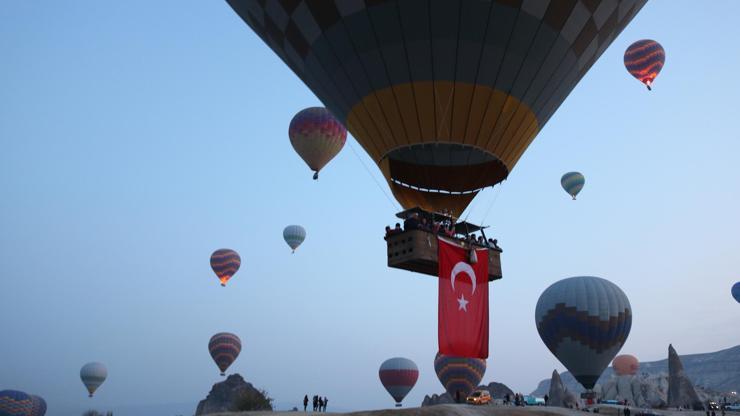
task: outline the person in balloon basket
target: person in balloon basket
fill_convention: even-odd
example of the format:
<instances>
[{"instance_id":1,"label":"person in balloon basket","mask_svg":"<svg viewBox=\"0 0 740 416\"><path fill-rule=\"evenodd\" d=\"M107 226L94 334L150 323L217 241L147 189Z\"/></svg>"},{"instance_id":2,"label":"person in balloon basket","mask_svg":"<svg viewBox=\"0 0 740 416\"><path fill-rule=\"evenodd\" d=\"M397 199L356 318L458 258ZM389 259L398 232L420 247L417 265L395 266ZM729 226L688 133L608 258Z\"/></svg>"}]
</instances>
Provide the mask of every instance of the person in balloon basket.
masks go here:
<instances>
[{"instance_id":1,"label":"person in balloon basket","mask_svg":"<svg viewBox=\"0 0 740 416\"><path fill-rule=\"evenodd\" d=\"M303 401L304 411L305 412L307 411L307 407L309 400L307 394L304 397Z\"/></svg>"}]
</instances>

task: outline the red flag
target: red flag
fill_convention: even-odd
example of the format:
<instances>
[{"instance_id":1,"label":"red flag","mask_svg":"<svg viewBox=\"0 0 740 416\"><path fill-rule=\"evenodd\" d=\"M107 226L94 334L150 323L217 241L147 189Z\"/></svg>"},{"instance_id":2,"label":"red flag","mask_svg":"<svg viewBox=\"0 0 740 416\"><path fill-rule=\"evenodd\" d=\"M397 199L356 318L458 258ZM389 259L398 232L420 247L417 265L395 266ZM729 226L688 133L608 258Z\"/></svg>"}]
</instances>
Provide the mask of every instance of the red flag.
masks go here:
<instances>
[{"instance_id":1,"label":"red flag","mask_svg":"<svg viewBox=\"0 0 740 416\"><path fill-rule=\"evenodd\" d=\"M476 249L477 262L470 265L469 256L470 251L438 237L439 280L438 333L439 352L444 355L461 357L488 358L489 311L488 298L488 252L486 248Z\"/></svg>"}]
</instances>

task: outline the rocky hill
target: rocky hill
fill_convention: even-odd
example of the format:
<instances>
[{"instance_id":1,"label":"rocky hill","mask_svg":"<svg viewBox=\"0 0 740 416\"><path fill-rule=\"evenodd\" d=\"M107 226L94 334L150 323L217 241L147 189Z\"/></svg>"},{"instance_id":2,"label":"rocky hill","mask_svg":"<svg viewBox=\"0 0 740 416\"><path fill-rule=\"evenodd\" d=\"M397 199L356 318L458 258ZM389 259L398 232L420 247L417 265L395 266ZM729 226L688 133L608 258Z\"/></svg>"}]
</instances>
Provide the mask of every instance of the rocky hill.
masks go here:
<instances>
[{"instance_id":1,"label":"rocky hill","mask_svg":"<svg viewBox=\"0 0 740 416\"><path fill-rule=\"evenodd\" d=\"M707 394L721 392L740 391L740 344L727 349L711 353L679 355L686 373L696 387L698 392ZM668 375L668 359L640 363L639 376L646 378L654 378ZM583 387L579 384L569 372L560 373L564 386L572 392L579 393L584 391ZM541 397L549 391L550 378L540 382L537 388L532 394ZM614 377L613 369L609 366L598 380L597 385L604 385Z\"/></svg>"}]
</instances>

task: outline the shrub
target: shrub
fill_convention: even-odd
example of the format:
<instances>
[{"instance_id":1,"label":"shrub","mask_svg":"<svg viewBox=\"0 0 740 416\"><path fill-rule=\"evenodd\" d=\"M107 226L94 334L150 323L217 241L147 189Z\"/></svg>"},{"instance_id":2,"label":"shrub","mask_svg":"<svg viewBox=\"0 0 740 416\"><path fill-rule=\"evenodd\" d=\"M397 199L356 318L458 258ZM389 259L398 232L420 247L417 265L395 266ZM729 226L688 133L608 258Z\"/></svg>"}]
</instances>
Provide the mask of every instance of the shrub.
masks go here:
<instances>
[{"instance_id":1,"label":"shrub","mask_svg":"<svg viewBox=\"0 0 740 416\"><path fill-rule=\"evenodd\" d=\"M274 410L272 408L272 403L273 399L269 397L267 392L263 390L258 391L252 390L244 393L235 399L234 406L236 411Z\"/></svg>"}]
</instances>

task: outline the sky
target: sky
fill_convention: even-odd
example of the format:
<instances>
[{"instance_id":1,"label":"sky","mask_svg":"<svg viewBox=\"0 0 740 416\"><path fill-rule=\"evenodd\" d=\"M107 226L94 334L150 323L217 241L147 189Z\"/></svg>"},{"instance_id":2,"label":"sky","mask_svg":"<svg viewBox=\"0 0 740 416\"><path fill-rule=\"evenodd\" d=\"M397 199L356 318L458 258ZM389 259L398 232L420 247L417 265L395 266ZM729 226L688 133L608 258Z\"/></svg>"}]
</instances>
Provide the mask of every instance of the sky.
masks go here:
<instances>
[{"instance_id":1,"label":"sky","mask_svg":"<svg viewBox=\"0 0 740 416\"><path fill-rule=\"evenodd\" d=\"M304 107L321 105L314 95L223 1L8 1L0 5L0 314L3 318L0 346L0 389L18 389L45 397L52 415L75 415L88 408L146 416L146 411L126 412L125 407L192 409L221 378L206 349L210 335L224 330L240 335L244 349L232 368L284 406L298 405L304 394L329 396L329 410L384 408L394 404L378 380L377 369L384 359L401 355L417 362L421 378L404 402L417 406L425 394L443 392L432 367L437 345L437 279L387 267L383 231L398 210L377 168L352 138L317 180L290 146L286 130L293 115ZM466 214L471 222L485 222L502 247L503 279L490 285L490 357L483 383L498 381L526 394L561 365L539 339L533 318L538 295L553 282L570 276L593 275L612 280L629 296L633 311L633 329L622 351L646 361L665 359L669 342L682 354L714 351L740 344L738 304L730 297L730 286L739 279L740 213L740 135L734 125L740 110L738 1L651 0L591 69L536 138L502 186L480 193ZM628 44L643 37L659 40L667 52L666 64L650 93L625 71L621 57ZM220 287L208 264L210 253L223 246L240 251L243 267L225 289ZM105 362L110 377L91 400L79 380L79 368L88 361ZM559 187L560 175L573 169L584 173L587 184L575 202ZM304 225L309 236L294 256L282 239L282 228L293 223Z\"/></svg>"}]
</instances>

